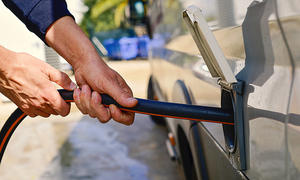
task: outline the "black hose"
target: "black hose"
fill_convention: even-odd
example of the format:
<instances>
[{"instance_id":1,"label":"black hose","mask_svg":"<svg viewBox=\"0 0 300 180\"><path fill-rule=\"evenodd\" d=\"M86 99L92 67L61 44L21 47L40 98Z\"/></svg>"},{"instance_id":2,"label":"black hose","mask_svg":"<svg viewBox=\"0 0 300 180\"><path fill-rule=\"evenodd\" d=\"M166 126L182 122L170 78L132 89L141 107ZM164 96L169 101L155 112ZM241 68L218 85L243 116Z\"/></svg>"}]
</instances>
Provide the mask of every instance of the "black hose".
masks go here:
<instances>
[{"instance_id":1,"label":"black hose","mask_svg":"<svg viewBox=\"0 0 300 180\"><path fill-rule=\"evenodd\" d=\"M203 121L233 125L233 116L231 112L228 112L220 108L208 107L182 104L163 102L142 99L136 98L138 100L138 104L134 107L130 108L124 107L118 104L114 99L107 95L101 94L102 102L105 106L109 106L110 104L114 104L122 110L125 111L145 114L166 117L179 119L183 119L195 121ZM15 130L27 115L20 109L18 107L11 115L5 123L0 132L0 164L7 145L11 137ZM67 102L73 102L73 91L62 90L58 90L63 99Z\"/></svg>"},{"instance_id":2,"label":"black hose","mask_svg":"<svg viewBox=\"0 0 300 180\"><path fill-rule=\"evenodd\" d=\"M0 132L0 164L6 148L6 147L11 137L15 130L18 126L23 120L27 115L19 108L17 108L10 116L6 122L5 123ZM63 99L67 102L72 102L73 100L73 93L72 91L62 90L58 90Z\"/></svg>"}]
</instances>

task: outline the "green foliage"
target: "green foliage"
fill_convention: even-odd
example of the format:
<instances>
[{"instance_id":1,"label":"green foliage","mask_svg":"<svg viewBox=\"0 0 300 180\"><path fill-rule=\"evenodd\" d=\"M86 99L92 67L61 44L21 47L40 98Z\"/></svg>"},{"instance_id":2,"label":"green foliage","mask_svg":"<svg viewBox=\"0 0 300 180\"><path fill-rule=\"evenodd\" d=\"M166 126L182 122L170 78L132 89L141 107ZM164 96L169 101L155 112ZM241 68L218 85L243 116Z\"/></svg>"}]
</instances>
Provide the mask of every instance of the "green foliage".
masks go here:
<instances>
[{"instance_id":1,"label":"green foliage","mask_svg":"<svg viewBox=\"0 0 300 180\"><path fill-rule=\"evenodd\" d=\"M119 28L122 23L120 22L125 19L124 18L124 11L127 4L128 0L83 0L85 5L88 7L88 11L85 13L82 21L80 25L83 30L89 35L94 32L113 30L114 29Z\"/></svg>"},{"instance_id":2,"label":"green foliage","mask_svg":"<svg viewBox=\"0 0 300 180\"><path fill-rule=\"evenodd\" d=\"M114 20L114 21L116 25L116 26L120 26L122 21L124 20L124 17L125 9L128 4L128 0L126 0L124 1L118 5L118 6L115 11Z\"/></svg>"},{"instance_id":3,"label":"green foliage","mask_svg":"<svg viewBox=\"0 0 300 180\"><path fill-rule=\"evenodd\" d=\"M92 18L96 18L104 12L110 9L114 8L123 2L125 0L98 0L94 5L91 10L91 16Z\"/></svg>"}]
</instances>

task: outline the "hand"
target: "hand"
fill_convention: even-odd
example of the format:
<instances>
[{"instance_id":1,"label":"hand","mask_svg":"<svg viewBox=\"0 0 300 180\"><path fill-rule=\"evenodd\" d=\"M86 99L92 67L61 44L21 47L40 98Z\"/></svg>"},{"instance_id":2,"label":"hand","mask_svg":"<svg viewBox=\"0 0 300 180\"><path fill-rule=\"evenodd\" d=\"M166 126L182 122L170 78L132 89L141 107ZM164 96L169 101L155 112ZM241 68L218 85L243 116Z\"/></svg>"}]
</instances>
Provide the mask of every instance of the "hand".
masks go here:
<instances>
[{"instance_id":1,"label":"hand","mask_svg":"<svg viewBox=\"0 0 300 180\"><path fill-rule=\"evenodd\" d=\"M118 122L127 125L132 125L134 118L134 113L127 112L123 112L118 108L114 105L110 105L109 108L105 108L101 103L101 97L98 93L104 93L110 95L114 99L121 105L127 107L132 107L137 104L137 100L133 98L133 95L131 90L122 77L116 72L108 67L97 55L94 61L81 65L74 69L76 81L81 88L74 91L74 96L75 102L77 106L83 114L88 114L92 117L96 117L103 123L107 122L112 118ZM95 91L91 91L90 87L94 90Z\"/></svg>"},{"instance_id":2,"label":"hand","mask_svg":"<svg viewBox=\"0 0 300 180\"><path fill-rule=\"evenodd\" d=\"M74 90L76 86L65 73L61 72L44 62L30 55L23 53L15 53L3 48L0 45L0 91L17 105L23 112L32 117L38 116L49 117L51 114L65 116L70 112L70 105L65 102L60 96L55 87L54 82L61 86L63 89Z\"/></svg>"},{"instance_id":3,"label":"hand","mask_svg":"<svg viewBox=\"0 0 300 180\"><path fill-rule=\"evenodd\" d=\"M111 117L118 122L128 125L132 124L134 119L134 113L123 112L114 105L110 105L109 108L105 108L101 103L101 98L99 93L104 93L109 95L121 105L127 107L132 107L137 104L137 100L132 97L132 92L126 83L119 74L107 66L103 60L99 56L96 50L90 41L74 21L71 17L66 16L58 20L48 28L45 38L48 45L49 45L54 49L71 64L74 69L76 81L82 90L76 89L74 95L75 103L82 113L88 114L92 117L96 117L103 123L107 122Z\"/></svg>"}]
</instances>

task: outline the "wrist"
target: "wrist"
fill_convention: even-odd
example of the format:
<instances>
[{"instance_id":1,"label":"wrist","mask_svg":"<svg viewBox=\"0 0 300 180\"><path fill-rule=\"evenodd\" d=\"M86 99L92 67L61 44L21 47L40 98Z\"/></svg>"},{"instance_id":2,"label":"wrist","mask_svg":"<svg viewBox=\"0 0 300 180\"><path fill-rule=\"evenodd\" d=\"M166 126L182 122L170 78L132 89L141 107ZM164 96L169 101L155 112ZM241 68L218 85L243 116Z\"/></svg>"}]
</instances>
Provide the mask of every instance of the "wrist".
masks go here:
<instances>
[{"instance_id":1,"label":"wrist","mask_svg":"<svg viewBox=\"0 0 300 180\"><path fill-rule=\"evenodd\" d=\"M95 64L95 61L96 63L101 65L106 66L106 64L103 59L99 56L96 50L94 50L94 47L91 47L80 53L77 53L77 54L73 56L72 61L73 62L69 62L75 70L81 67L86 66L89 64Z\"/></svg>"},{"instance_id":2,"label":"wrist","mask_svg":"<svg viewBox=\"0 0 300 180\"><path fill-rule=\"evenodd\" d=\"M71 17L65 17L61 18L52 24L52 25L48 30L45 37L47 44L54 49L71 64L74 69L76 69L85 64L90 63L95 61L99 61L104 63L100 56L99 56L97 51L89 39L75 22Z\"/></svg>"},{"instance_id":3,"label":"wrist","mask_svg":"<svg viewBox=\"0 0 300 180\"><path fill-rule=\"evenodd\" d=\"M1 46L0 47L0 71L3 72L9 63L15 63L12 61L16 61L18 53L12 51Z\"/></svg>"}]
</instances>

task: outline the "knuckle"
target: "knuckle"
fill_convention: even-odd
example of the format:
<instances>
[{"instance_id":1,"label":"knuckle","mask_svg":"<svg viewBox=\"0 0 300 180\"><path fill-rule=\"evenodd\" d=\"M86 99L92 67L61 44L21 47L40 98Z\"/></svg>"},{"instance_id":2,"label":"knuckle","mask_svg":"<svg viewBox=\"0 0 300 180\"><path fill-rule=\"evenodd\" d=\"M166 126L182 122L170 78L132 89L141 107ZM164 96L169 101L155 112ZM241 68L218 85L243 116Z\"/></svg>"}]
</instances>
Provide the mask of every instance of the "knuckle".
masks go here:
<instances>
[{"instance_id":1,"label":"knuckle","mask_svg":"<svg viewBox=\"0 0 300 180\"><path fill-rule=\"evenodd\" d=\"M100 106L100 107L97 108L99 109L95 109L96 115L97 113L97 118L103 123L104 123L108 122L111 118L110 114L108 113L106 108L104 106Z\"/></svg>"},{"instance_id":2,"label":"knuckle","mask_svg":"<svg viewBox=\"0 0 300 180\"><path fill-rule=\"evenodd\" d=\"M132 120L128 121L128 124L127 125L129 126L133 124L134 122L133 118Z\"/></svg>"},{"instance_id":3,"label":"knuckle","mask_svg":"<svg viewBox=\"0 0 300 180\"><path fill-rule=\"evenodd\" d=\"M134 114L128 114L128 116L124 117L124 121L126 124L128 126L132 125L134 122Z\"/></svg>"},{"instance_id":4,"label":"knuckle","mask_svg":"<svg viewBox=\"0 0 300 180\"><path fill-rule=\"evenodd\" d=\"M67 115L70 113L71 105L66 103L63 108L63 112L66 116Z\"/></svg>"},{"instance_id":5,"label":"knuckle","mask_svg":"<svg viewBox=\"0 0 300 180\"><path fill-rule=\"evenodd\" d=\"M51 115L49 114L41 114L40 116L47 118Z\"/></svg>"},{"instance_id":6,"label":"knuckle","mask_svg":"<svg viewBox=\"0 0 300 180\"><path fill-rule=\"evenodd\" d=\"M69 80L69 77L66 73L62 72L61 73L61 78L64 80Z\"/></svg>"},{"instance_id":7,"label":"knuckle","mask_svg":"<svg viewBox=\"0 0 300 180\"><path fill-rule=\"evenodd\" d=\"M29 114L27 115L33 118L37 116L38 115L33 114Z\"/></svg>"},{"instance_id":8,"label":"knuckle","mask_svg":"<svg viewBox=\"0 0 300 180\"><path fill-rule=\"evenodd\" d=\"M48 94L48 96L47 94L45 98L49 101L48 104L53 105L51 106L57 107L57 106L59 103L59 99L57 98L55 94L51 93Z\"/></svg>"},{"instance_id":9,"label":"knuckle","mask_svg":"<svg viewBox=\"0 0 300 180\"><path fill-rule=\"evenodd\" d=\"M103 123L107 123L110 119L110 117L108 116L104 117L101 117L99 120Z\"/></svg>"},{"instance_id":10,"label":"knuckle","mask_svg":"<svg viewBox=\"0 0 300 180\"><path fill-rule=\"evenodd\" d=\"M93 114L89 114L89 115L91 118L95 118L97 117Z\"/></svg>"},{"instance_id":11,"label":"knuckle","mask_svg":"<svg viewBox=\"0 0 300 180\"><path fill-rule=\"evenodd\" d=\"M81 107L79 107L79 110L83 113L81 114L87 115L89 113L86 111L87 110Z\"/></svg>"},{"instance_id":12,"label":"knuckle","mask_svg":"<svg viewBox=\"0 0 300 180\"><path fill-rule=\"evenodd\" d=\"M125 124L127 126L131 126L133 124L133 120L131 121L125 121L124 125Z\"/></svg>"},{"instance_id":13,"label":"knuckle","mask_svg":"<svg viewBox=\"0 0 300 180\"><path fill-rule=\"evenodd\" d=\"M69 113L69 109L68 111L66 111L60 115L63 117L66 117Z\"/></svg>"},{"instance_id":14,"label":"knuckle","mask_svg":"<svg viewBox=\"0 0 300 180\"><path fill-rule=\"evenodd\" d=\"M107 123L108 121L107 119L107 121L102 117L98 117L98 120L102 123Z\"/></svg>"},{"instance_id":15,"label":"knuckle","mask_svg":"<svg viewBox=\"0 0 300 180\"><path fill-rule=\"evenodd\" d=\"M106 121L106 122L110 120L111 118L108 114L105 118L104 116L104 121Z\"/></svg>"},{"instance_id":16,"label":"knuckle","mask_svg":"<svg viewBox=\"0 0 300 180\"><path fill-rule=\"evenodd\" d=\"M131 118L127 117L122 119L123 124L127 125L128 126L132 125L134 120Z\"/></svg>"},{"instance_id":17,"label":"knuckle","mask_svg":"<svg viewBox=\"0 0 300 180\"><path fill-rule=\"evenodd\" d=\"M96 118L96 114L94 112L90 112L88 113L90 117L95 118Z\"/></svg>"},{"instance_id":18,"label":"knuckle","mask_svg":"<svg viewBox=\"0 0 300 180\"><path fill-rule=\"evenodd\" d=\"M44 100L41 98L40 97L38 94L37 97L33 99L30 100L28 105L31 107L38 109L40 109L41 108L43 103L44 103Z\"/></svg>"},{"instance_id":19,"label":"knuckle","mask_svg":"<svg viewBox=\"0 0 300 180\"><path fill-rule=\"evenodd\" d=\"M50 105L50 107L51 107L58 112L61 116L65 116L68 115L70 108L70 106L65 103L60 96L57 96L56 92L49 94L46 99L49 100L44 104Z\"/></svg>"},{"instance_id":20,"label":"knuckle","mask_svg":"<svg viewBox=\"0 0 300 180\"><path fill-rule=\"evenodd\" d=\"M110 71L107 73L106 74L105 78L104 76L105 80L105 81L110 82L115 82L118 78L118 74L114 71Z\"/></svg>"},{"instance_id":21,"label":"knuckle","mask_svg":"<svg viewBox=\"0 0 300 180\"><path fill-rule=\"evenodd\" d=\"M29 112L30 110L30 106L27 104L23 104L19 107L25 112Z\"/></svg>"}]
</instances>

